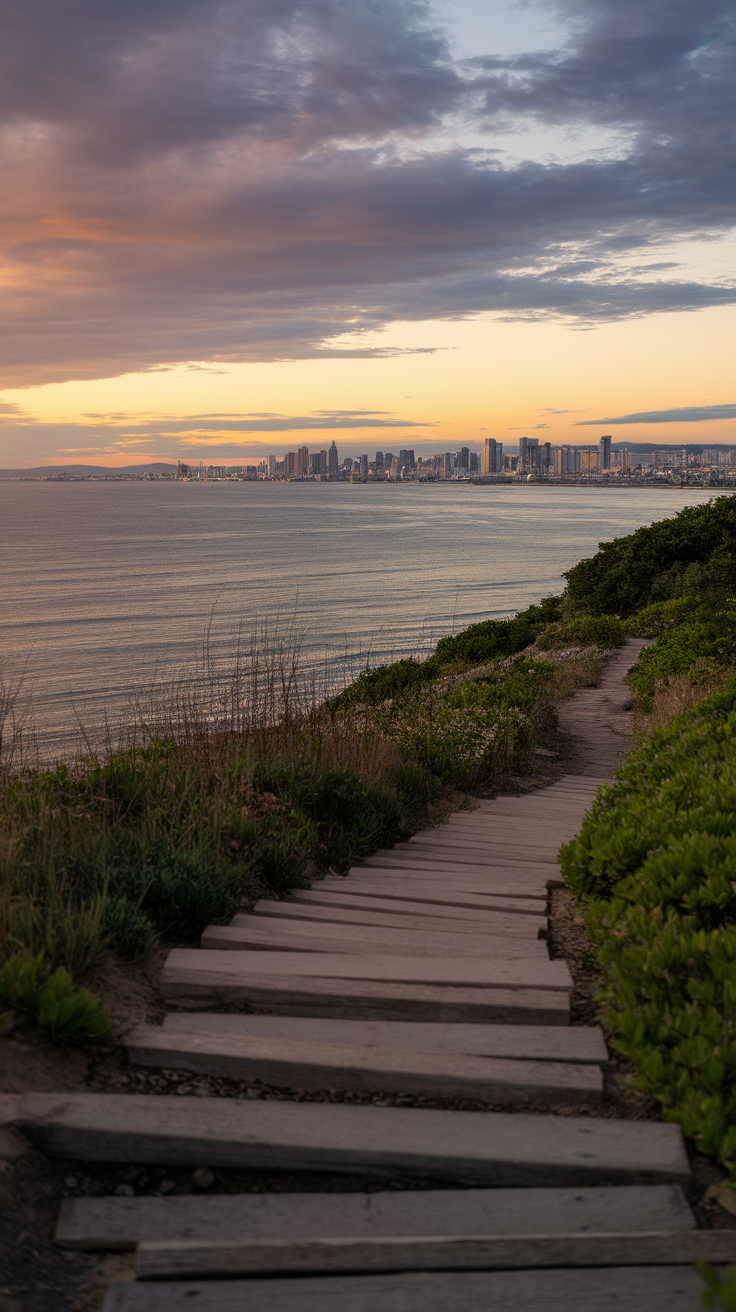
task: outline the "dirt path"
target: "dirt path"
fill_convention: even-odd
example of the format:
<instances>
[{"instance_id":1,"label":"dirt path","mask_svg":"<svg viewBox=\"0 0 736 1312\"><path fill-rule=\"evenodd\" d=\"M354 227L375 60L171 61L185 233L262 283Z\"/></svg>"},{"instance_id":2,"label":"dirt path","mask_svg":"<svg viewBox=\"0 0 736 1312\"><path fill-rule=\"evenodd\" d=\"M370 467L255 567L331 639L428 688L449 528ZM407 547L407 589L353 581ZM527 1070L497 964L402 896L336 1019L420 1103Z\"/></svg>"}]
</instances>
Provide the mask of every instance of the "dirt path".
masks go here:
<instances>
[{"instance_id":1,"label":"dirt path","mask_svg":"<svg viewBox=\"0 0 736 1312\"><path fill-rule=\"evenodd\" d=\"M559 728L573 739L579 753L578 773L591 776L612 778L630 749L633 741L633 714L631 693L623 681L625 675L638 659L641 652L649 644L646 640L629 638L607 663L598 686L579 691L567 701L559 704Z\"/></svg>"}]
</instances>

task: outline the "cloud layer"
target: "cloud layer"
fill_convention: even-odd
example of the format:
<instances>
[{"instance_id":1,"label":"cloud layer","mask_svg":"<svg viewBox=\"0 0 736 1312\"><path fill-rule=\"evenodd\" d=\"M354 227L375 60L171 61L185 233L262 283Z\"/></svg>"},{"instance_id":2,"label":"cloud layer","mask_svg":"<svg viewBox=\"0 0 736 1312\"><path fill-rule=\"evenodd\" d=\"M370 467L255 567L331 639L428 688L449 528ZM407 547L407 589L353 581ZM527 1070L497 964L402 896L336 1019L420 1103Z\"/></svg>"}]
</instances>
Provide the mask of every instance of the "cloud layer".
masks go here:
<instances>
[{"instance_id":1,"label":"cloud layer","mask_svg":"<svg viewBox=\"0 0 736 1312\"><path fill-rule=\"evenodd\" d=\"M734 225L734 55L729 20L717 0L559 0L570 36L564 50L501 58L488 51L460 65L422 0L149 0L25 0L2 0L5 39L0 47L0 162L5 178L0 211L4 313L0 330L1 382L9 386L76 377L98 377L185 360L267 360L372 353L364 335L391 322L491 313L517 317L560 316L584 323L732 303L734 287L680 277L669 261L651 264L663 242L722 231ZM618 141L617 149L572 162L511 161L493 147L499 133L539 124L602 129Z\"/></svg>"},{"instance_id":2,"label":"cloud layer","mask_svg":"<svg viewBox=\"0 0 736 1312\"><path fill-rule=\"evenodd\" d=\"M578 421L576 426L592 426L643 423L651 424L672 423L688 423L734 419L736 415L736 404L727 404L685 407L654 411L635 413L601 419Z\"/></svg>"}]
</instances>

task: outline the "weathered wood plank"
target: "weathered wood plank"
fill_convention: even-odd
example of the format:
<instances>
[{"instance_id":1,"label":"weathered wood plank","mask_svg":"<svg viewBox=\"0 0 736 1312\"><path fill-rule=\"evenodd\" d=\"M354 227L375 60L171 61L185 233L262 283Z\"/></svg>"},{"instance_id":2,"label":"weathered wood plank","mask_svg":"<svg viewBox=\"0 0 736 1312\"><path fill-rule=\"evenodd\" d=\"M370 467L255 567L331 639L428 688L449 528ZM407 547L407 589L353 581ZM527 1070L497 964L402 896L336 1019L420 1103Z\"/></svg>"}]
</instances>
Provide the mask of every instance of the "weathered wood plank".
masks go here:
<instances>
[{"instance_id":1,"label":"weathered wood plank","mask_svg":"<svg viewBox=\"0 0 736 1312\"><path fill-rule=\"evenodd\" d=\"M401 1173L468 1184L506 1186L686 1182L691 1175L681 1131L672 1124L575 1117L534 1116L518 1113L483 1113L318 1103L175 1096L78 1093L24 1094L19 1105L18 1124L47 1155L111 1162L236 1168Z\"/></svg>"},{"instance_id":2,"label":"weathered wood plank","mask_svg":"<svg viewBox=\"0 0 736 1312\"><path fill-rule=\"evenodd\" d=\"M289 1016L362 1019L366 1020L423 1021L568 1026L570 1013L569 994L554 991L535 989L494 989L447 987L376 981L365 981L249 975L244 978L223 978L222 971L209 972L182 970L168 962L161 987L165 1000L181 1008L200 1010L223 1006L238 1009L249 1007Z\"/></svg>"},{"instance_id":3,"label":"weathered wood plank","mask_svg":"<svg viewBox=\"0 0 736 1312\"><path fill-rule=\"evenodd\" d=\"M363 1044L369 1046L405 1048L420 1051L458 1053L541 1061L545 1060L599 1064L607 1060L607 1050L600 1027L575 1026L562 1029L545 1025L516 1025L421 1022L363 1021L225 1013L168 1012L161 1027L166 1031L189 1032L199 1028L200 1032L295 1038L302 1037L315 1041Z\"/></svg>"},{"instance_id":4,"label":"weathered wood plank","mask_svg":"<svg viewBox=\"0 0 736 1312\"><path fill-rule=\"evenodd\" d=\"M509 852L495 856L492 852L473 854L467 851L455 856L453 850L443 849L437 844L434 848L417 846L413 849L394 848L376 852L364 859L364 865L369 866L393 863L400 867L407 863L446 865L454 868L461 867L471 871L486 868L493 862L499 867L502 863L509 875L522 878L524 873L533 874L536 870L557 865L555 853L551 853L547 856L530 853Z\"/></svg>"},{"instance_id":5,"label":"weathered wood plank","mask_svg":"<svg viewBox=\"0 0 736 1312\"><path fill-rule=\"evenodd\" d=\"M375 900L365 899L365 906L357 905L349 899L342 903L333 898L322 903L291 898L283 902L261 901L253 909L253 915L277 922L306 921L328 925L348 924L418 930L435 933L445 931L455 934L477 935L483 931L518 935L523 938L538 938L541 931L546 930L546 918L515 913L491 912L465 913L465 919L459 914L432 908L424 911L416 905L405 906L388 903L389 911ZM233 917L233 924L241 923L240 915Z\"/></svg>"},{"instance_id":6,"label":"weathered wood plank","mask_svg":"<svg viewBox=\"0 0 736 1312\"><path fill-rule=\"evenodd\" d=\"M223 981L244 982L249 975L264 976L275 975L282 979L293 976L466 987L547 989L569 993L573 985L567 963L561 960L519 958L465 959L437 955L433 958L368 954L252 952L193 949L173 949L167 960L161 979L164 993L171 968L188 974L192 979L219 976Z\"/></svg>"},{"instance_id":7,"label":"weathered wood plank","mask_svg":"<svg viewBox=\"0 0 736 1312\"><path fill-rule=\"evenodd\" d=\"M488 1025L359 1021L211 1013L169 1012L164 1019L162 1030L171 1033L199 1033L259 1037L301 1039L317 1042L373 1046L441 1053L510 1058L518 1060L555 1061L594 1064L606 1062L608 1054L600 1027L577 1026L565 1028L529 1025Z\"/></svg>"},{"instance_id":8,"label":"weathered wood plank","mask_svg":"<svg viewBox=\"0 0 736 1312\"><path fill-rule=\"evenodd\" d=\"M173 1032L154 1027L140 1026L127 1038L126 1047L133 1064L188 1070L236 1080L256 1080L279 1087L315 1090L333 1089L475 1100L505 1105L539 1102L545 1105L598 1105L602 1094L602 1074L597 1066L548 1061L518 1060L471 1055L319 1042L294 1038L274 1038L191 1031Z\"/></svg>"},{"instance_id":9,"label":"weathered wood plank","mask_svg":"<svg viewBox=\"0 0 736 1312\"><path fill-rule=\"evenodd\" d=\"M513 897L519 902L525 901L531 904L530 911L537 915L546 905L548 893L546 876L519 888L504 877L502 882L496 879L491 871L471 880L444 869L401 869L377 868L359 868L345 877L328 877L315 885L314 892L319 894L335 892L348 893L360 896L373 895L415 900L418 893L441 895L447 906L471 907L483 912L494 909L499 897ZM425 900L439 900L434 896Z\"/></svg>"},{"instance_id":10,"label":"weathered wood plank","mask_svg":"<svg viewBox=\"0 0 736 1312\"><path fill-rule=\"evenodd\" d=\"M540 1271L399 1273L394 1275L305 1277L245 1280L133 1282L111 1285L102 1312L192 1312L272 1312L512 1312L623 1312L698 1312L703 1284L695 1269L679 1267L630 1267Z\"/></svg>"},{"instance_id":11,"label":"weathered wood plank","mask_svg":"<svg viewBox=\"0 0 736 1312\"><path fill-rule=\"evenodd\" d=\"M136 1279L141 1280L182 1279L318 1273L466 1270L526 1270L537 1269L692 1265L698 1258L718 1265L736 1261L736 1233L728 1230L694 1230L680 1233L558 1234L536 1235L343 1238L309 1240L142 1241L137 1248Z\"/></svg>"},{"instance_id":12,"label":"weathered wood plank","mask_svg":"<svg viewBox=\"0 0 736 1312\"><path fill-rule=\"evenodd\" d=\"M333 927L296 920L273 923L244 915L237 917L237 924L207 927L201 937L201 948L214 950L286 952L290 953L387 954L416 957L459 954L470 957L548 960L548 952L543 941L536 937L522 937L518 934L457 935L450 932L363 926L348 923Z\"/></svg>"},{"instance_id":13,"label":"weathered wood plank","mask_svg":"<svg viewBox=\"0 0 736 1312\"><path fill-rule=\"evenodd\" d=\"M433 868L365 867L352 867L347 876L327 876L314 884L312 891L355 891L356 882L366 883L370 887L404 888L416 890L420 888L438 888L442 891L467 892L484 900L483 907L492 911L502 900L522 911L526 906L530 912L539 914L547 899L546 875L535 874L522 881L507 873L495 870L465 872L451 868L439 870ZM311 890L294 890L295 897Z\"/></svg>"},{"instance_id":14,"label":"weathered wood plank","mask_svg":"<svg viewBox=\"0 0 736 1312\"><path fill-rule=\"evenodd\" d=\"M54 1241L62 1247L87 1251L128 1251L144 1239L171 1240L303 1239L393 1235L534 1234L635 1230L684 1231L696 1224L679 1185L621 1186L616 1187L524 1189L385 1191L366 1193L287 1193L197 1196L80 1198L63 1200Z\"/></svg>"}]
</instances>

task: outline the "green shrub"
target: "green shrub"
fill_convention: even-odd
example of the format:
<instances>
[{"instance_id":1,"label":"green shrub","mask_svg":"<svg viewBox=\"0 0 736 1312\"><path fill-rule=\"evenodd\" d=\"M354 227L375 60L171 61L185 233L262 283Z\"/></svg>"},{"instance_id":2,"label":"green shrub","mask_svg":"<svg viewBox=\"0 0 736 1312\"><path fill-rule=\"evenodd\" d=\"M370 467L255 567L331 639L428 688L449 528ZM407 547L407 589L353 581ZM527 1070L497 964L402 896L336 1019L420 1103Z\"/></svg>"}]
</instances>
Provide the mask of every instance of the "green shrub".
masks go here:
<instances>
[{"instance_id":1,"label":"green shrub","mask_svg":"<svg viewBox=\"0 0 736 1312\"><path fill-rule=\"evenodd\" d=\"M601 615L599 616L581 616L571 620L565 625L564 634L566 640L582 646L598 646L602 648L613 648L623 644L625 636L625 629L621 621L615 615Z\"/></svg>"},{"instance_id":2,"label":"green shrub","mask_svg":"<svg viewBox=\"0 0 736 1312\"><path fill-rule=\"evenodd\" d=\"M701 1150L736 1170L736 683L655 731L631 754L613 786L602 789L577 838L560 851L565 882L584 899L588 926L604 976L605 1015L616 1046L635 1062L642 1087L661 1102L667 1118L677 1120Z\"/></svg>"},{"instance_id":3,"label":"green shrub","mask_svg":"<svg viewBox=\"0 0 736 1312\"><path fill-rule=\"evenodd\" d=\"M110 948L115 957L122 961L136 961L145 956L156 945L157 937L155 928L150 918L142 911L138 905L124 896L108 899L105 909L104 928Z\"/></svg>"},{"instance_id":4,"label":"green shrub","mask_svg":"<svg viewBox=\"0 0 736 1312\"><path fill-rule=\"evenodd\" d=\"M510 619L495 621L485 621L471 626L459 634L441 639L438 643L434 654L424 665L425 673L432 675L439 673L447 666L470 666L480 664L497 658L513 655L532 644L541 631L561 616L561 597L550 597L542 600L538 606L531 606Z\"/></svg>"},{"instance_id":5,"label":"green shrub","mask_svg":"<svg viewBox=\"0 0 736 1312\"><path fill-rule=\"evenodd\" d=\"M395 697L409 688L421 684L427 677L426 665L411 658L408 658L374 670L367 670L356 679L345 691L337 701L343 704L365 702L375 705Z\"/></svg>"},{"instance_id":6,"label":"green shrub","mask_svg":"<svg viewBox=\"0 0 736 1312\"><path fill-rule=\"evenodd\" d=\"M44 982L38 993L36 1022L41 1030L57 1041L69 1043L81 1043L101 1040L109 1034L111 1027L109 1015L103 1004L85 989L75 988L68 973L60 968Z\"/></svg>"},{"instance_id":7,"label":"green shrub","mask_svg":"<svg viewBox=\"0 0 736 1312\"><path fill-rule=\"evenodd\" d=\"M650 709L657 683L666 686L671 676L692 673L692 682L699 682L717 672L727 670L736 663L736 604L713 610L699 612L697 618L669 627L662 632L653 646L643 650L637 663L629 672L626 681L639 699L642 710Z\"/></svg>"},{"instance_id":8,"label":"green shrub","mask_svg":"<svg viewBox=\"0 0 736 1312\"><path fill-rule=\"evenodd\" d=\"M635 614L627 624L629 633L636 637L653 639L689 618L697 608L698 602L689 596L653 603Z\"/></svg>"},{"instance_id":9,"label":"green shrub","mask_svg":"<svg viewBox=\"0 0 736 1312\"><path fill-rule=\"evenodd\" d=\"M605 649L621 646L625 638L625 626L616 616L579 616L565 623L559 623L549 626L541 632L537 638L537 646L544 650L573 645L581 647L596 646Z\"/></svg>"},{"instance_id":10,"label":"green shrub","mask_svg":"<svg viewBox=\"0 0 736 1312\"><path fill-rule=\"evenodd\" d=\"M716 1271L711 1265L702 1260L697 1260L696 1266L706 1286L702 1294L703 1306L710 1309L721 1308L725 1312L736 1312L736 1268L732 1267L723 1272Z\"/></svg>"},{"instance_id":11,"label":"green shrub","mask_svg":"<svg viewBox=\"0 0 736 1312\"><path fill-rule=\"evenodd\" d=\"M55 1040L70 1043L80 1043L100 1040L110 1032L111 1024L107 1011L101 1002L84 989L75 988L69 974L62 967L50 974L41 955L30 959L16 954L8 960L0 972L0 1002L33 1023Z\"/></svg>"},{"instance_id":12,"label":"green shrub","mask_svg":"<svg viewBox=\"0 0 736 1312\"><path fill-rule=\"evenodd\" d=\"M567 572L566 604L582 613L630 616L654 602L685 595L701 596L710 589L721 595L733 595L736 591L736 565L730 543L736 539L736 502L730 494L705 505L686 508L673 517L642 528L627 536L600 545L598 553L592 558L582 561ZM707 565L707 570L691 567Z\"/></svg>"}]
</instances>

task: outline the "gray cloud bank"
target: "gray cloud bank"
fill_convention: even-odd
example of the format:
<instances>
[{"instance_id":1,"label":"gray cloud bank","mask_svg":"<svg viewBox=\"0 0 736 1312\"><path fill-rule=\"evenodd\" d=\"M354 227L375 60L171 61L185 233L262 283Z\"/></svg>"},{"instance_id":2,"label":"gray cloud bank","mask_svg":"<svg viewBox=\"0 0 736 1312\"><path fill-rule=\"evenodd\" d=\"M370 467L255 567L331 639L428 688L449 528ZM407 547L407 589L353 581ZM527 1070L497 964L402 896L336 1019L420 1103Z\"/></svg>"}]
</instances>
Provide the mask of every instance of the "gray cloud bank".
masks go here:
<instances>
[{"instance_id":1,"label":"gray cloud bank","mask_svg":"<svg viewBox=\"0 0 736 1312\"><path fill-rule=\"evenodd\" d=\"M635 413L602 419L578 421L576 426L592 426L643 423L657 424L666 423L689 423L719 420L726 420L736 418L736 404L723 404L701 406L683 407L657 411Z\"/></svg>"},{"instance_id":2,"label":"gray cloud bank","mask_svg":"<svg viewBox=\"0 0 736 1312\"><path fill-rule=\"evenodd\" d=\"M719 234L734 225L734 47L718 0L569 0L557 7L571 23L565 49L499 59L491 50L459 65L424 0L197 0L74 0L66 6L47 0L2 0L0 4L0 164L5 180L0 208L0 251L6 282L0 338L0 382L10 386L77 377L98 377L189 360L244 361L373 354L363 336L393 321L487 313L526 318L560 316L582 324L735 302L736 287L677 278L670 261L642 265L666 240ZM493 149L497 133L539 124L602 129L620 136L617 150L571 163L512 162ZM488 150L448 143L462 141L464 128L486 132Z\"/></svg>"}]
</instances>

